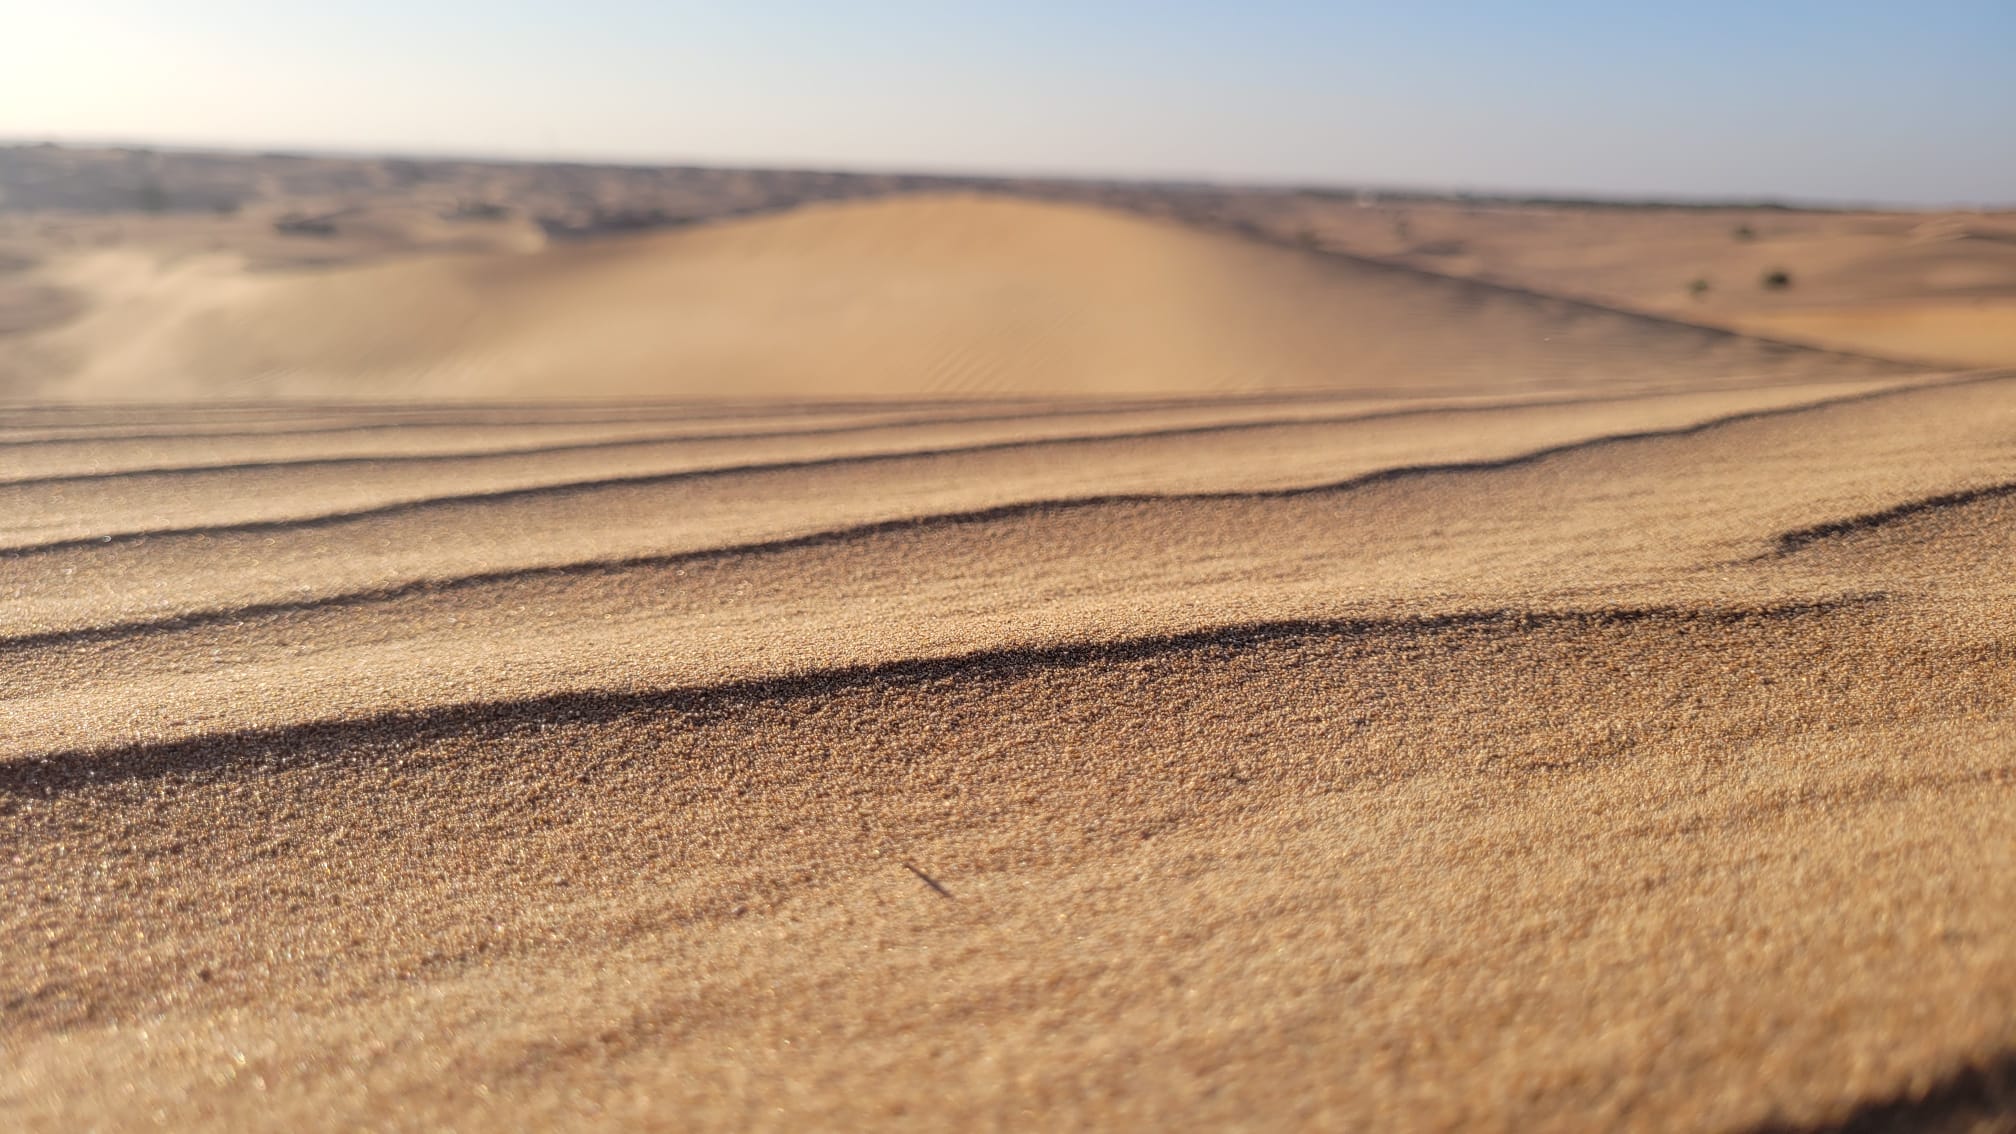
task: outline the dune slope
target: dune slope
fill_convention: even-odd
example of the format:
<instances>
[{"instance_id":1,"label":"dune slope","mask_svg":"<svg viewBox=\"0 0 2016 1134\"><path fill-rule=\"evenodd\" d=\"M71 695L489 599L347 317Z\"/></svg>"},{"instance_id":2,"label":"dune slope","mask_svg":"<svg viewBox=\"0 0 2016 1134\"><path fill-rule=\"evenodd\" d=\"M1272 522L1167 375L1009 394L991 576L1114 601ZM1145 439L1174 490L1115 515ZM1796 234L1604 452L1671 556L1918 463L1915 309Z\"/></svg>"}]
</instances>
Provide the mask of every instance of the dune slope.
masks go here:
<instances>
[{"instance_id":1,"label":"dune slope","mask_svg":"<svg viewBox=\"0 0 2016 1134\"><path fill-rule=\"evenodd\" d=\"M54 260L38 277L82 303L84 312L52 330L0 339L0 394L159 400L188 397L686 397L1113 396L1309 390L1634 389L1742 385L1827 374L1896 372L1897 368L1343 257L1279 248L1096 208L977 196L922 196L830 205L666 233L487 255L425 256L361 267L257 273L222 255L159 260L138 249L117 249Z\"/></svg>"},{"instance_id":2,"label":"dune slope","mask_svg":"<svg viewBox=\"0 0 2016 1134\"><path fill-rule=\"evenodd\" d=\"M627 425L521 421L500 410L350 407L342 447L279 460L260 434L316 438L332 408L187 410L160 429L113 409L15 414L20 510L67 526L9 530L0 657L0 880L0 987L7 989L1 1111L20 1126L693 1126L1208 1125L1440 1128L1811 1128L1875 1118L1915 1125L1989 1117L2016 1038L2016 939L2010 935L2016 676L2008 553L2016 536L2016 377L1982 374L1735 391L1452 404L1252 401L684 415L668 406Z\"/></svg>"},{"instance_id":3,"label":"dune slope","mask_svg":"<svg viewBox=\"0 0 2016 1134\"><path fill-rule=\"evenodd\" d=\"M2016 840L2016 372L1931 373L1081 208L969 197L844 205L607 243L270 276L219 263L68 265L97 304L61 327L8 341L9 395L66 394L0 411L0 930L0 1125L25 1129L556 1128L1951 1129L2016 1120Z\"/></svg>"}]
</instances>

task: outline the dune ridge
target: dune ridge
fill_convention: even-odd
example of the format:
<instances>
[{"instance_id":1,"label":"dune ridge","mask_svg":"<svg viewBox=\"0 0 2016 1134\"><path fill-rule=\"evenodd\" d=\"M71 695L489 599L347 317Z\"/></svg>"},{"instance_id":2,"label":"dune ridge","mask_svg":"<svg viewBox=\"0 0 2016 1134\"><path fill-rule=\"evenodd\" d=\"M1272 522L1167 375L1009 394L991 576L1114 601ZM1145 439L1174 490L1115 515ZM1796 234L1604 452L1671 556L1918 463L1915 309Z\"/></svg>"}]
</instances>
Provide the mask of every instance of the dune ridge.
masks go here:
<instances>
[{"instance_id":1,"label":"dune ridge","mask_svg":"<svg viewBox=\"0 0 2016 1134\"><path fill-rule=\"evenodd\" d=\"M920 196L833 204L637 237L490 255L435 256L309 272L250 273L229 258L149 265L141 251L106 252L48 272L87 300L86 314L45 332L14 337L0 357L0 387L42 397L395 397L536 396L562 387L581 397L728 393L741 398L1104 396L1392 389L1436 393L1486 383L1502 391L1751 384L1791 374L1903 374L1898 364L1776 344L1716 330L1341 256L1286 248L1101 209L977 195ZM1613 365L1622 351L1640 359L1627 371Z\"/></svg>"}]
</instances>

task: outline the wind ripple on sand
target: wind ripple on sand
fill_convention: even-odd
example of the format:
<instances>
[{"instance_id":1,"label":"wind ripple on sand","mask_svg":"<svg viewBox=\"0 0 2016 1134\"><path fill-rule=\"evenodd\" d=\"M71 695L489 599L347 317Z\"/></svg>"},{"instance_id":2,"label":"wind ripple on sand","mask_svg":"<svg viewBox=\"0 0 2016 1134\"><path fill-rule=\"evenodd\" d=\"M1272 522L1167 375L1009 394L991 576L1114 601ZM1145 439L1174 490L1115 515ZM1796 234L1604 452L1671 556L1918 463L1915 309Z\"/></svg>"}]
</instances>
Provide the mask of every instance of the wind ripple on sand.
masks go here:
<instances>
[{"instance_id":1,"label":"wind ripple on sand","mask_svg":"<svg viewBox=\"0 0 2016 1134\"><path fill-rule=\"evenodd\" d=\"M0 642L0 671L23 718L14 750L285 723L315 714L365 712L388 695L407 705L453 704L478 688L531 697L581 689L647 688L799 670L833 656L877 663L956 652L978 640L1039 647L1077 638L1196 631L1230 619L1333 618L1396 610L1432 615L1509 603L1541 608L1602 596L1609 601L1739 601L1761 595L1827 597L1888 584L1731 571L1818 517L2009 468L2007 382L1981 380L1742 415L1461 465L1374 471L1335 487L1102 496L928 514L640 556L540 562L325 590L332 551L362 542L339 527L292 555L269 534L247 548L294 575L241 599L250 568L224 572L216 606L193 605L222 556L207 540L193 544L187 577L172 572L180 554L147 543L72 553L130 558L122 571L177 587L178 608L150 617L106 619L105 577L83 565L18 576L16 609L33 613L32 587L95 617L82 625L28 628ZM1871 465L1867 455L1892 429L1900 408L1952 420L1942 458ZM1211 453L1240 435L1188 431L1172 442ZM1797 470L1805 495L1757 494L1756 483ZM394 695L382 683L385 650L397 649L407 674ZM875 470L861 492L892 497L890 470ZM400 520L395 530L428 533L438 572L442 532ZM967 478L991 491L1008 482L965 467ZM826 513L841 478L820 470ZM250 701L228 693L250 682L266 692ZM771 502L802 499L789 488L768 490ZM1592 406L1574 410L1587 428Z\"/></svg>"},{"instance_id":2,"label":"wind ripple on sand","mask_svg":"<svg viewBox=\"0 0 2016 1134\"><path fill-rule=\"evenodd\" d=\"M1595 382L1615 350L1560 387L1521 371L1496 388L1124 400L531 407L279 405L25 408L0 420L8 542L0 579L0 1123L27 1128L935 1128L1027 1123L1048 1128L1829 1129L1843 1123L2001 1121L2016 1031L2016 592L2016 376L1920 376L1881 388L1840 359L1808 358L1826 384ZM1485 311L1476 342L1559 318L1594 320L1581 342L1770 355L1758 345L1418 280L1395 289ZM1186 242L1162 259L1277 272L1285 261ZM1077 219L1066 230L1135 248L1145 230ZM1002 375L971 354L939 362L980 385Z\"/></svg>"},{"instance_id":3,"label":"wind ripple on sand","mask_svg":"<svg viewBox=\"0 0 2016 1134\"><path fill-rule=\"evenodd\" d=\"M23 852L0 871L32 899L0 913L9 942L61 930L63 949L4 954L23 1099L74 1097L91 1080L139 1068L137 1106L187 1113L162 1090L221 1050L240 1076L203 1088L213 1121L358 1122L395 1113L423 1125L466 1112L436 1076L481 1084L511 1122L573 1124L582 1081L621 1089L596 1115L646 1123L670 1104L684 1125L906 1123L912 1059L931 1060L930 1121L983 1119L1045 1082L1044 1111L1069 1124L1579 1125L1632 1115L1688 1127L1823 1119L2009 1044L2016 974L2002 919L2015 875L2000 827L2016 780L2010 639L1963 618L1928 636L1906 611L1867 602L1724 610L1645 610L1266 627L1064 650L1001 653L665 695L476 706L9 766L2 780ZM138 887L103 862L149 862L157 883ZM303 1054L357 1077L286 1071ZM126 916L81 920L65 910L110 907ZM985 1056L1024 1052L1012 1076Z\"/></svg>"},{"instance_id":4,"label":"wind ripple on sand","mask_svg":"<svg viewBox=\"0 0 2016 1134\"><path fill-rule=\"evenodd\" d=\"M1466 413L1457 432L1431 416L1169 436L1038 444L998 443L976 451L825 459L806 466L612 479L611 483L502 490L458 500L410 501L355 517L339 514L214 531L81 539L0 557L0 585L13 593L4 628L13 636L362 590L396 588L444 574L484 574L584 561L626 560L807 538L847 528L970 513L986 518L1002 507L1050 502L1121 503L1134 496L1277 493L1331 485L1351 488L1383 469L1477 465L1527 459L1536 452L1660 430L1690 430L1721 419L1708 406L1757 405L1763 394L1701 402L1701 395L1582 407L1572 414L1532 409ZM1984 415L1963 428L1992 430L1995 418ZM1956 435L1954 462L1968 458ZM1974 398L1993 409L1993 396Z\"/></svg>"}]
</instances>

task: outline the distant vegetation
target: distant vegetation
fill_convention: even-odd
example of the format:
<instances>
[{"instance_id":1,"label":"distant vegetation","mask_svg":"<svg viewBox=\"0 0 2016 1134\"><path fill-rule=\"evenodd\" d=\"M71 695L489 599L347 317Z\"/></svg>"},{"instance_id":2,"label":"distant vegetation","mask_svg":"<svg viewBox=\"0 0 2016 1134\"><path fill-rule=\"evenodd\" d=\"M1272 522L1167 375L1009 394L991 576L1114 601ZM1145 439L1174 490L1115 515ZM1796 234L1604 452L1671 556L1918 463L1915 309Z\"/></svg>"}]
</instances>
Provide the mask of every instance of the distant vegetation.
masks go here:
<instances>
[{"instance_id":1,"label":"distant vegetation","mask_svg":"<svg viewBox=\"0 0 2016 1134\"><path fill-rule=\"evenodd\" d=\"M1689 283L1688 290L1692 297L1699 299L1706 295L1711 289L1711 282L1705 278L1696 278Z\"/></svg>"},{"instance_id":2,"label":"distant vegetation","mask_svg":"<svg viewBox=\"0 0 2016 1134\"><path fill-rule=\"evenodd\" d=\"M1847 206L1759 199L1699 200L1649 198L1637 199L1536 195L1467 193L1444 191L1310 186L1293 189L1294 194L1313 199L1349 199L1361 204L1454 203L1487 206L1629 210L1824 212L1842 211Z\"/></svg>"},{"instance_id":3,"label":"distant vegetation","mask_svg":"<svg viewBox=\"0 0 2016 1134\"><path fill-rule=\"evenodd\" d=\"M457 202L454 208L444 215L449 219L476 220L490 220L501 219L510 215L511 210L508 206L491 201L463 199Z\"/></svg>"},{"instance_id":4,"label":"distant vegetation","mask_svg":"<svg viewBox=\"0 0 2016 1134\"><path fill-rule=\"evenodd\" d=\"M1736 240L1746 242L1753 241L1756 237L1755 231L1751 225L1746 223L1738 226L1733 230L1733 235Z\"/></svg>"},{"instance_id":5,"label":"distant vegetation","mask_svg":"<svg viewBox=\"0 0 2016 1134\"><path fill-rule=\"evenodd\" d=\"M273 226L276 231L284 235L329 237L336 233L336 227L332 220L326 217L289 214L275 221Z\"/></svg>"},{"instance_id":6,"label":"distant vegetation","mask_svg":"<svg viewBox=\"0 0 2016 1134\"><path fill-rule=\"evenodd\" d=\"M1791 274L1785 269L1780 268L1770 270L1764 274L1761 280L1761 286L1768 290L1783 290L1789 288L1792 284Z\"/></svg>"}]
</instances>

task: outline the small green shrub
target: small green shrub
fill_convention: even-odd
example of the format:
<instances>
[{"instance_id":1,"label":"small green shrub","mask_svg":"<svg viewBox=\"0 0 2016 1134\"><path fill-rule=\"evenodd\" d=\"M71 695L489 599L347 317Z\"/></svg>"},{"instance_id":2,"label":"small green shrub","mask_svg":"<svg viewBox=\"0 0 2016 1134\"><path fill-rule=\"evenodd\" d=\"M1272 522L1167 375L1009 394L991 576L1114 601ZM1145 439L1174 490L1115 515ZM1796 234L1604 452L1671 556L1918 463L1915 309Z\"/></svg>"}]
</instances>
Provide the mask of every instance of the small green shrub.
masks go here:
<instances>
[{"instance_id":1,"label":"small green shrub","mask_svg":"<svg viewBox=\"0 0 2016 1134\"><path fill-rule=\"evenodd\" d=\"M1786 269L1771 269L1762 276L1761 285L1765 290L1783 290L1789 288L1792 284L1792 277Z\"/></svg>"}]
</instances>

